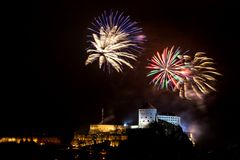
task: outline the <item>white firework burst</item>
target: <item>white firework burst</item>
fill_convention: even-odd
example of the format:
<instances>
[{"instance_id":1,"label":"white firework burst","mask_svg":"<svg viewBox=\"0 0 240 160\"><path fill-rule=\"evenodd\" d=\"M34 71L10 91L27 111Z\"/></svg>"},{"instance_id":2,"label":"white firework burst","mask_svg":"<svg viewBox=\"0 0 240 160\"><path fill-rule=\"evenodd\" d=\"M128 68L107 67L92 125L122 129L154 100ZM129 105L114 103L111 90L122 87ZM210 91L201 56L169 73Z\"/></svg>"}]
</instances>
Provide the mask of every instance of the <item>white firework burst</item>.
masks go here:
<instances>
[{"instance_id":1,"label":"white firework burst","mask_svg":"<svg viewBox=\"0 0 240 160\"><path fill-rule=\"evenodd\" d=\"M90 47L86 50L89 55L85 63L87 65L95 61L99 60L99 68L104 68L105 70L106 66L109 71L112 66L117 72L122 72L122 66L125 65L133 69L134 68L129 61L130 60L136 61L138 56L135 53L139 53L142 48L138 45L144 42L145 36L140 34L142 32L141 28L136 27L137 22L130 22L129 16L124 18L123 13L120 14L111 12L108 17L105 11L101 17L95 18L95 23L92 23L95 29L89 28L89 30L93 32L89 36Z\"/></svg>"}]
</instances>

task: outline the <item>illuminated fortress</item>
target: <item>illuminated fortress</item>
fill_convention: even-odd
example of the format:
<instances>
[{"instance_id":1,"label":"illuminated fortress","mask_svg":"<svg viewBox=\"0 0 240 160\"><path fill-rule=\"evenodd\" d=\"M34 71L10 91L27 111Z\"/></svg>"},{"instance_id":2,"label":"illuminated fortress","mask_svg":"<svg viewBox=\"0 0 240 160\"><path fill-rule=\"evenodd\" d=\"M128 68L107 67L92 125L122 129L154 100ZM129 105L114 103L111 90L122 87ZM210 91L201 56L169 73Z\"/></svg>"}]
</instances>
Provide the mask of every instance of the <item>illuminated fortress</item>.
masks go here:
<instances>
[{"instance_id":1,"label":"illuminated fortress","mask_svg":"<svg viewBox=\"0 0 240 160\"><path fill-rule=\"evenodd\" d=\"M140 128L144 128L148 127L149 124L155 122L159 122L157 121L162 120L175 125L177 126L178 125L180 126L181 125L180 122L181 118L179 116L175 116L163 115L157 114L157 109L153 108L154 109L150 108L146 108L148 109L139 109L138 114L138 127Z\"/></svg>"},{"instance_id":2,"label":"illuminated fortress","mask_svg":"<svg viewBox=\"0 0 240 160\"><path fill-rule=\"evenodd\" d=\"M80 134L78 131L74 133L74 137L71 143L73 147L77 149L86 146L105 143L112 147L116 147L121 143L119 142L124 141L128 139L126 132L127 129L141 129L148 128L150 124L154 122L165 121L174 125L179 126L181 125L180 120L181 122L181 118L177 116L162 115L157 113L157 109L152 107L148 104L146 109L146 106L138 110L138 125L118 125L102 124L98 124L90 125L89 131L88 134Z\"/></svg>"}]
</instances>

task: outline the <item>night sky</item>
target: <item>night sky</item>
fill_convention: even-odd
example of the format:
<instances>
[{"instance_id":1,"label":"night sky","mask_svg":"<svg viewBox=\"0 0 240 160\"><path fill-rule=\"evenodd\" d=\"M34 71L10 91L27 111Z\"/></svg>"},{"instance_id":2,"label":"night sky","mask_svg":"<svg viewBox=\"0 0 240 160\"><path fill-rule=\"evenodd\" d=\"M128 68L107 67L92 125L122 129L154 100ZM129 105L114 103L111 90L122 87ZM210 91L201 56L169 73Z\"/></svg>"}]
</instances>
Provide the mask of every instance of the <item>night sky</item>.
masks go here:
<instances>
[{"instance_id":1,"label":"night sky","mask_svg":"<svg viewBox=\"0 0 240 160\"><path fill-rule=\"evenodd\" d=\"M4 63L1 88L2 96L0 130L3 135L40 130L44 130L65 136L70 134L78 128L87 128L89 124L101 122L101 107L105 108L105 117L109 119L109 123L136 122L137 114L137 109L147 101L163 112L173 112L183 116L186 122L196 124L200 127L201 133L200 138L203 145L214 147L219 146L227 146L237 143L239 131L237 131L239 112L238 114L239 100L238 70L239 42L239 28L237 24L240 18L238 14L240 8L229 1L211 1L203 0L194 2L190 1L153 1L149 0L143 1L116 1L71 0L54 2L44 1L36 1L20 4L17 10L9 14L9 18L5 32L2 54L7 56L6 60L2 59ZM157 91L149 84L150 79L145 77L148 71L145 67L149 58L157 51L161 51L166 47L173 46L180 47L183 51L188 50L192 53L203 51L216 62L215 66L223 76L218 77L217 91L208 96L203 106L180 99L176 93ZM110 74L99 69L97 62L87 66L83 65L87 57L85 49L87 46L86 37L89 32L87 29L96 16L100 15L103 11L112 10L124 11L125 15L129 15L132 20L137 21L147 38L142 55L134 64L135 70L125 68L122 74L114 71Z\"/></svg>"}]
</instances>

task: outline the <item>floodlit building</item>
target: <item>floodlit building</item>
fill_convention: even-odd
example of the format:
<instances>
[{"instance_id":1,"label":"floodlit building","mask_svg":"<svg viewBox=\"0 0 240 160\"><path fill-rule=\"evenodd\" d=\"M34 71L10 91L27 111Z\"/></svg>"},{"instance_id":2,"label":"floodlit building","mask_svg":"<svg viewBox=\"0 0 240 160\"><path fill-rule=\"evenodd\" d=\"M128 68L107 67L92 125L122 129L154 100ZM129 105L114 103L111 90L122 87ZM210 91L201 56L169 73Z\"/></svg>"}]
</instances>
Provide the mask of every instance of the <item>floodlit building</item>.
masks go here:
<instances>
[{"instance_id":1,"label":"floodlit building","mask_svg":"<svg viewBox=\"0 0 240 160\"><path fill-rule=\"evenodd\" d=\"M158 120L162 120L170 123L175 125L179 125L180 127L180 117L179 116L175 116L161 115L157 115L156 118L157 122Z\"/></svg>"},{"instance_id":2,"label":"floodlit building","mask_svg":"<svg viewBox=\"0 0 240 160\"><path fill-rule=\"evenodd\" d=\"M149 103L145 103L138 111L138 124L136 125L129 125L125 123L124 125L118 125L100 124L96 124L90 125L88 134L82 134L78 132L74 132L74 137L71 143L73 147L77 149L85 146L89 146L97 144L107 143L109 146L116 147L120 144L121 141L124 141L128 139L127 132L127 130L140 129L148 128L150 124L154 122L158 122L162 120L177 126L181 126L181 119L179 116L171 115L166 115L158 114L158 113L157 109L150 104ZM102 111L102 123L103 121L103 109Z\"/></svg>"},{"instance_id":3,"label":"floodlit building","mask_svg":"<svg viewBox=\"0 0 240 160\"><path fill-rule=\"evenodd\" d=\"M157 109L152 108L154 109L139 109L139 115L138 122L139 128L146 128L149 124L154 122L156 121Z\"/></svg>"},{"instance_id":4,"label":"floodlit building","mask_svg":"<svg viewBox=\"0 0 240 160\"><path fill-rule=\"evenodd\" d=\"M102 124L96 124L94 125L90 125L89 135L90 134L106 133L115 134L121 134L126 132L126 128L124 126L120 125L116 125Z\"/></svg>"},{"instance_id":5,"label":"floodlit building","mask_svg":"<svg viewBox=\"0 0 240 160\"><path fill-rule=\"evenodd\" d=\"M50 145L48 144L55 145L60 145L62 143L60 137L0 137L0 143L18 143L16 144L25 143L31 143L29 142L34 143L40 145Z\"/></svg>"},{"instance_id":6,"label":"floodlit building","mask_svg":"<svg viewBox=\"0 0 240 160\"><path fill-rule=\"evenodd\" d=\"M96 144L108 143L109 146L113 147L117 147L120 143L120 141L124 141L127 140L126 129L127 128L122 125L118 125L100 124L93 124L95 125L90 125L89 132L88 134L81 134L77 132L74 133L74 137L71 143L73 147L74 148L78 149L79 148Z\"/></svg>"},{"instance_id":7,"label":"floodlit building","mask_svg":"<svg viewBox=\"0 0 240 160\"><path fill-rule=\"evenodd\" d=\"M160 115L157 113L157 109L152 106L151 104L147 103L145 103L138 111L138 128L147 128L150 123L157 122L160 120L162 120L170 123L176 125L181 125L180 122L181 118L179 116L167 115Z\"/></svg>"}]
</instances>

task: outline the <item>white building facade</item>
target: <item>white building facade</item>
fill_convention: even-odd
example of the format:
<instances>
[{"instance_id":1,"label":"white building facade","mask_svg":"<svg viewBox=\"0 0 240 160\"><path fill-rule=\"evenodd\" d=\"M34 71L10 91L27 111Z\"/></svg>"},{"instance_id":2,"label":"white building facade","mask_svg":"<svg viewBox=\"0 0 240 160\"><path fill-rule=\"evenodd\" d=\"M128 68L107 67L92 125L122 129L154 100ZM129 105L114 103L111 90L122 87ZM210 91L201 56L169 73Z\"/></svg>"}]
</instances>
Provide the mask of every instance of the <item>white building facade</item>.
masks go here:
<instances>
[{"instance_id":1,"label":"white building facade","mask_svg":"<svg viewBox=\"0 0 240 160\"><path fill-rule=\"evenodd\" d=\"M168 122L177 126L181 126L181 118L178 116L161 115L158 115L157 113L157 109L153 108L149 108L147 109L139 109L138 112L138 128L147 128L149 124L154 122L156 121L157 123L160 119L161 120Z\"/></svg>"},{"instance_id":2,"label":"white building facade","mask_svg":"<svg viewBox=\"0 0 240 160\"><path fill-rule=\"evenodd\" d=\"M156 120L159 121L157 120L162 120L168 122L177 126L178 124L180 126L181 125L181 121L180 117L176 116L161 115L157 115Z\"/></svg>"},{"instance_id":3,"label":"white building facade","mask_svg":"<svg viewBox=\"0 0 240 160\"><path fill-rule=\"evenodd\" d=\"M157 109L153 108L154 109L150 108L152 109L139 109L139 113L138 124L139 128L145 128L151 123L155 122L156 120L157 113Z\"/></svg>"}]
</instances>

